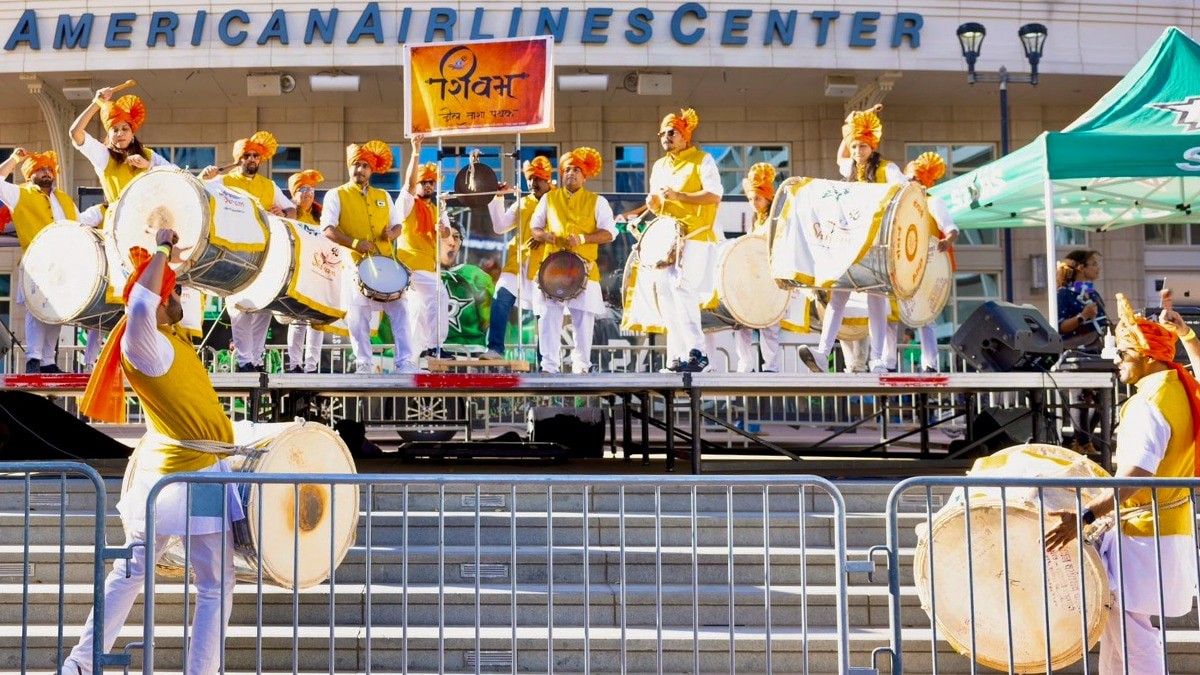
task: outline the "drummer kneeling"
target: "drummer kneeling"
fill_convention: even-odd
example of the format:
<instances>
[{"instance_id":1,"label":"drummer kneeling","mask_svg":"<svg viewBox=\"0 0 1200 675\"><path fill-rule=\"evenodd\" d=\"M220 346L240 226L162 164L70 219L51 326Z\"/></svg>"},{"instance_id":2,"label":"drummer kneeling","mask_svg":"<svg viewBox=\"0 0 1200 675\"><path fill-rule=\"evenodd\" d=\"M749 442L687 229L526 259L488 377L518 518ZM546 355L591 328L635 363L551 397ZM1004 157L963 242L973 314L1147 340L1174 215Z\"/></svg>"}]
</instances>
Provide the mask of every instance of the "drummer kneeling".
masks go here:
<instances>
[{"instance_id":1,"label":"drummer kneeling","mask_svg":"<svg viewBox=\"0 0 1200 675\"><path fill-rule=\"evenodd\" d=\"M616 231L612 209L607 200L583 187L587 180L599 175L603 163L599 152L592 148L581 147L563 155L558 162L562 189L550 191L540 200L530 223L532 239L547 246L546 257L565 250L583 259L587 272L582 291L564 301L548 296L544 289L534 296L534 310L538 317L539 345L543 373L559 373L561 365L561 336L564 311L569 310L574 331L574 349L572 355L572 373L585 373L591 370L591 352L595 317L605 310L599 282L598 246L613 241Z\"/></svg>"},{"instance_id":2,"label":"drummer kneeling","mask_svg":"<svg viewBox=\"0 0 1200 675\"><path fill-rule=\"evenodd\" d=\"M1196 549L1190 489L1158 489L1157 524L1149 490L1122 488L1090 502L1079 516L1067 510L1050 513L1062 521L1045 535L1048 551L1066 547L1078 534L1077 517L1086 525L1114 511L1116 497L1122 500L1120 531L1108 530L1098 544L1118 605L1110 615L1101 637L1100 674L1124 673L1126 664L1134 667L1127 672L1164 673L1161 630L1150 622L1153 616L1175 617L1189 614L1196 592ZM1197 352L1196 335L1180 322L1159 324L1137 317L1123 295L1117 294L1120 320L1117 329L1119 378L1123 384L1135 386L1137 391L1122 408L1116 452L1117 478L1190 478L1196 475L1196 448L1200 423L1200 385L1181 365L1174 362L1176 336L1183 333L1189 356ZM1161 563L1162 579L1157 578Z\"/></svg>"}]
</instances>

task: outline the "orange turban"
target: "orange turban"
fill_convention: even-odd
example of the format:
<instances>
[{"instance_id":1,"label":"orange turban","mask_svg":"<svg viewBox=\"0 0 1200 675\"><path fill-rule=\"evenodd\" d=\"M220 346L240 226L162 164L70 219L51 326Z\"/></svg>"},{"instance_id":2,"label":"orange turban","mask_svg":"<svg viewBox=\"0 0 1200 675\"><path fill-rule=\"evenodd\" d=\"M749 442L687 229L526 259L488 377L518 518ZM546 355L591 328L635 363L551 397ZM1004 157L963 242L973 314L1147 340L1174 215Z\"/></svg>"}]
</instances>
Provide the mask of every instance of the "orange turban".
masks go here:
<instances>
[{"instance_id":1,"label":"orange turban","mask_svg":"<svg viewBox=\"0 0 1200 675\"><path fill-rule=\"evenodd\" d=\"M562 155L559 160L560 171L571 165L578 167L581 171L584 179L590 179L600 174L602 166L602 158L599 152L593 148L587 147L580 147Z\"/></svg>"},{"instance_id":2,"label":"orange turban","mask_svg":"<svg viewBox=\"0 0 1200 675\"><path fill-rule=\"evenodd\" d=\"M98 359L88 382L80 407L81 412L95 420L117 423L125 423L124 373L122 369L120 347L126 327L126 317L123 317L111 333ZM135 285L150 263L152 255L143 248L135 247L130 250L130 257L135 269L127 281L122 294L126 304ZM175 290L176 274L168 267L164 268L161 286L159 290L160 304L165 305Z\"/></svg>"},{"instance_id":3,"label":"orange turban","mask_svg":"<svg viewBox=\"0 0 1200 675\"><path fill-rule=\"evenodd\" d=\"M382 173L390 170L393 164L393 157L391 149L386 143L376 140L371 140L361 146L351 143L346 150L346 157L347 165L351 166L359 161L367 162L373 173Z\"/></svg>"},{"instance_id":4,"label":"orange turban","mask_svg":"<svg viewBox=\"0 0 1200 675\"><path fill-rule=\"evenodd\" d=\"M56 177L58 173L58 161L57 154L52 150L42 153L27 153L21 165L21 170L26 179L29 180L33 173L42 168L49 168Z\"/></svg>"},{"instance_id":5,"label":"orange turban","mask_svg":"<svg viewBox=\"0 0 1200 675\"><path fill-rule=\"evenodd\" d=\"M675 130L680 133L684 140L689 143L693 133L699 123L699 118L696 112L692 108L682 109L678 115L671 113L667 114L663 119L660 125L660 131L664 131L670 128Z\"/></svg>"},{"instance_id":6,"label":"orange turban","mask_svg":"<svg viewBox=\"0 0 1200 675\"><path fill-rule=\"evenodd\" d=\"M438 166L436 162L427 162L429 163L419 164L417 171L417 182L437 182Z\"/></svg>"},{"instance_id":7,"label":"orange turban","mask_svg":"<svg viewBox=\"0 0 1200 675\"><path fill-rule=\"evenodd\" d=\"M744 185L745 191L748 197L754 193L770 202L774 200L776 171L772 164L761 162L751 166L747 174Z\"/></svg>"},{"instance_id":8,"label":"orange turban","mask_svg":"<svg viewBox=\"0 0 1200 675\"><path fill-rule=\"evenodd\" d=\"M523 165L523 174L527 180L539 179L545 181L550 181L553 174L553 168L549 159L543 156L538 156L530 160L525 161Z\"/></svg>"},{"instance_id":9,"label":"orange turban","mask_svg":"<svg viewBox=\"0 0 1200 675\"><path fill-rule=\"evenodd\" d=\"M870 146L873 150L877 150L882 136L882 121L874 112L866 111L860 111L851 115L847 124L843 126L843 137L850 142L856 141L863 142Z\"/></svg>"},{"instance_id":10,"label":"orange turban","mask_svg":"<svg viewBox=\"0 0 1200 675\"><path fill-rule=\"evenodd\" d=\"M288 185L289 193L294 194L298 188L305 187L315 188L319 183L324 181L324 177L319 171L313 170L306 170L290 175L288 181Z\"/></svg>"},{"instance_id":11,"label":"orange turban","mask_svg":"<svg viewBox=\"0 0 1200 675\"><path fill-rule=\"evenodd\" d=\"M256 152L264 161L273 158L277 151L278 144L274 136L268 132L258 131L248 138L236 141L233 147L232 158L239 161L246 152Z\"/></svg>"},{"instance_id":12,"label":"orange turban","mask_svg":"<svg viewBox=\"0 0 1200 675\"><path fill-rule=\"evenodd\" d=\"M103 103L101 107L101 120L106 130L110 130L116 123L127 122L135 134L146 119L146 108L140 98L134 95L124 95L117 100Z\"/></svg>"},{"instance_id":13,"label":"orange turban","mask_svg":"<svg viewBox=\"0 0 1200 675\"><path fill-rule=\"evenodd\" d=\"M908 163L905 168L905 174L910 175L927 188L931 187L946 174L946 165L941 156L934 152L924 152L916 159Z\"/></svg>"}]
</instances>

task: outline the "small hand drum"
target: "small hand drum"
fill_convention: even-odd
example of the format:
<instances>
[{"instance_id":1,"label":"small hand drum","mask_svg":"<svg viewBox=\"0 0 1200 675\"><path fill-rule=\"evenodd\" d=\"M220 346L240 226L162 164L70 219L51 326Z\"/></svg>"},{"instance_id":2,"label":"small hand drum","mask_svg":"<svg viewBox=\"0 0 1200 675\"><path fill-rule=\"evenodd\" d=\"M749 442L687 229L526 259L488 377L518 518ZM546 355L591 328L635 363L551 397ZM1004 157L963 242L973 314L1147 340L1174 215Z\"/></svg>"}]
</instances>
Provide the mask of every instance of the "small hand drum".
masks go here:
<instances>
[{"instance_id":1,"label":"small hand drum","mask_svg":"<svg viewBox=\"0 0 1200 675\"><path fill-rule=\"evenodd\" d=\"M651 221L642 234L635 248L638 253L638 258L640 266L648 268L664 268L675 264L682 245L682 225L676 220L668 216L661 216Z\"/></svg>"},{"instance_id":2,"label":"small hand drum","mask_svg":"<svg viewBox=\"0 0 1200 675\"><path fill-rule=\"evenodd\" d=\"M582 293L588 280L588 262L573 251L561 250L548 255L542 262L537 277L537 284L546 297L554 300L565 301L575 298Z\"/></svg>"},{"instance_id":3,"label":"small hand drum","mask_svg":"<svg viewBox=\"0 0 1200 675\"><path fill-rule=\"evenodd\" d=\"M374 255L365 258L359 263L357 284L363 295L375 301L388 302L401 298L410 285L411 277L410 271L405 265L390 257Z\"/></svg>"}]
</instances>

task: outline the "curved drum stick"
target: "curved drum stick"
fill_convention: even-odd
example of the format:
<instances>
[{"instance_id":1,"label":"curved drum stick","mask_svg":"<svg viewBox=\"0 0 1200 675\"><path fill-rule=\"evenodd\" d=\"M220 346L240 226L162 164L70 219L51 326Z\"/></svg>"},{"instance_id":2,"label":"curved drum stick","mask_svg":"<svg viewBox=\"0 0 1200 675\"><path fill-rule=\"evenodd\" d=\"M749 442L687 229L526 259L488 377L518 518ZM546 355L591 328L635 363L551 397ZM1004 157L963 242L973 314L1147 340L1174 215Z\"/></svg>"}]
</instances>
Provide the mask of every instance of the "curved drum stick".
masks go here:
<instances>
[{"instance_id":1,"label":"curved drum stick","mask_svg":"<svg viewBox=\"0 0 1200 675\"><path fill-rule=\"evenodd\" d=\"M122 83L111 88L113 95L117 93L136 86L136 80L130 79Z\"/></svg>"}]
</instances>

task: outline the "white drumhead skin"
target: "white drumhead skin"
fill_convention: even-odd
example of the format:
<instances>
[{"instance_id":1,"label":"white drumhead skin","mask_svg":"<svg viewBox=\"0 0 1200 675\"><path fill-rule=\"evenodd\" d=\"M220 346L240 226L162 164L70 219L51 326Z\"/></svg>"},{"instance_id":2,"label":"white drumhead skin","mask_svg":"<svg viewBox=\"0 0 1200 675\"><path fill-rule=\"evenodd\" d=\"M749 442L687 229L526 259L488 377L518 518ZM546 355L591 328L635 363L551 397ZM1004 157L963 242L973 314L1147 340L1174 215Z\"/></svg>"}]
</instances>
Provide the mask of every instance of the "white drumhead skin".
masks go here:
<instances>
[{"instance_id":1,"label":"white drumhead skin","mask_svg":"<svg viewBox=\"0 0 1200 675\"><path fill-rule=\"evenodd\" d=\"M331 577L331 537L334 569L340 564L354 542L359 514L359 491L356 485L339 485L303 484L297 488L293 485L265 485L252 490L245 509L252 539L261 555L263 574L284 588L307 588L318 584ZM291 426L279 434L254 446L269 450L255 465L255 473L356 474L355 464L345 443L331 428L320 424L308 422ZM298 572L295 557L298 530ZM262 531L257 520L262 512Z\"/></svg>"},{"instance_id":2,"label":"white drumhead skin","mask_svg":"<svg viewBox=\"0 0 1200 675\"><path fill-rule=\"evenodd\" d=\"M126 188L117 203L114 215L114 230L118 251L125 266L129 266L129 249L138 245L152 252L155 247L155 230L172 227L179 236L179 243L172 258L171 267L178 271L197 256L207 245L211 216L207 193L199 179L183 171L164 169L156 169L137 176Z\"/></svg>"},{"instance_id":3,"label":"white drumhead skin","mask_svg":"<svg viewBox=\"0 0 1200 675\"><path fill-rule=\"evenodd\" d=\"M926 202L926 197L922 188L909 184L896 195L888 235L888 267L894 293L898 298L909 299L917 292L925 275L931 231L936 228Z\"/></svg>"},{"instance_id":4,"label":"white drumhead skin","mask_svg":"<svg viewBox=\"0 0 1200 675\"><path fill-rule=\"evenodd\" d=\"M935 252L930 254L926 271L922 283L911 299L896 298L901 319L906 325L916 328L924 326L937 319L950 297L953 276L948 252Z\"/></svg>"},{"instance_id":5,"label":"white drumhead skin","mask_svg":"<svg viewBox=\"0 0 1200 675\"><path fill-rule=\"evenodd\" d=\"M717 265L717 294L722 304L739 324L752 328L763 328L778 323L785 316L790 298L790 291L779 288L772 276L769 263L769 246L765 236L753 235L744 235L733 240L723 243Z\"/></svg>"},{"instance_id":6,"label":"white drumhead skin","mask_svg":"<svg viewBox=\"0 0 1200 675\"><path fill-rule=\"evenodd\" d=\"M677 246L679 237L679 226L676 220L668 216L660 216L649 223L638 242L636 248L638 252L640 265L646 267L656 267L668 259L672 251Z\"/></svg>"},{"instance_id":7,"label":"white drumhead skin","mask_svg":"<svg viewBox=\"0 0 1200 675\"><path fill-rule=\"evenodd\" d=\"M409 283L408 274L400 264L391 258L383 256L368 256L361 261L358 266L359 280L370 289L381 294L390 294L402 291Z\"/></svg>"},{"instance_id":8,"label":"white drumhead skin","mask_svg":"<svg viewBox=\"0 0 1200 675\"><path fill-rule=\"evenodd\" d=\"M229 295L226 300L243 311L258 311L263 309L282 295L290 278L294 259L295 233L292 225L287 219L271 215L267 217L270 234L265 257L259 273L249 285L237 293Z\"/></svg>"},{"instance_id":9,"label":"white drumhead skin","mask_svg":"<svg viewBox=\"0 0 1200 675\"><path fill-rule=\"evenodd\" d=\"M39 232L21 258L21 281L26 307L36 318L46 323L57 324L67 323L77 318L98 299L102 300L106 289L107 265L99 233L74 221L57 221Z\"/></svg>"}]
</instances>

